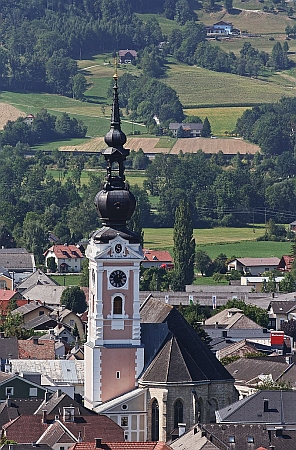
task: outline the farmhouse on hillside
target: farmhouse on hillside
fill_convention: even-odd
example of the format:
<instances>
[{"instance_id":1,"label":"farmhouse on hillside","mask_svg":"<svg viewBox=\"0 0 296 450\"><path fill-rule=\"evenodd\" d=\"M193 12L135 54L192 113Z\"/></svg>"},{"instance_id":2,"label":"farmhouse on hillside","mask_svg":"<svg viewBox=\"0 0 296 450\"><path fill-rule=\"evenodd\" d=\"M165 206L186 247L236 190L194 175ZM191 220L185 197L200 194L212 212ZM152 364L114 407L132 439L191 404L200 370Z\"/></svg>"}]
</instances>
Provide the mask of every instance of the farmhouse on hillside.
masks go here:
<instances>
[{"instance_id":1,"label":"farmhouse on hillside","mask_svg":"<svg viewBox=\"0 0 296 450\"><path fill-rule=\"evenodd\" d=\"M234 28L232 23L231 22L219 21L211 26L207 26L206 28L207 36L218 35L222 35L226 36L231 35L236 35L240 34L240 30Z\"/></svg>"},{"instance_id":2,"label":"farmhouse on hillside","mask_svg":"<svg viewBox=\"0 0 296 450\"><path fill-rule=\"evenodd\" d=\"M135 50L131 50L127 49L125 50L119 50L118 54L119 56L119 63L122 64L127 64L131 63L135 60L137 56L137 52Z\"/></svg>"},{"instance_id":3,"label":"farmhouse on hillside","mask_svg":"<svg viewBox=\"0 0 296 450\"><path fill-rule=\"evenodd\" d=\"M203 128L203 124L201 123L170 123L169 126L169 130L172 131L174 137L179 137L188 138L199 137ZM181 131L181 137L179 134Z\"/></svg>"}]
</instances>

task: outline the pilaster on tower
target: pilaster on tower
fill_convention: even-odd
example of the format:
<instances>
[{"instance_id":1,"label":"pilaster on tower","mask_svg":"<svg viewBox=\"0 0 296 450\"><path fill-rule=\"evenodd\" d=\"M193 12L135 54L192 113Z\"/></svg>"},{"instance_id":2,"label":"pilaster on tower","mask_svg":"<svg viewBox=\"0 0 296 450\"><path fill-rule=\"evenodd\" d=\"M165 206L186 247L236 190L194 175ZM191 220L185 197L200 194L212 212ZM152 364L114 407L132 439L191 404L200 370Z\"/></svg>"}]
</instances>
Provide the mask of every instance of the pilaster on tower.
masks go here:
<instances>
[{"instance_id":1,"label":"pilaster on tower","mask_svg":"<svg viewBox=\"0 0 296 450\"><path fill-rule=\"evenodd\" d=\"M95 204L102 221L102 228L94 232L91 237L86 252L89 262L90 284L87 343L85 345L85 402L86 406L93 408L102 402L135 388L137 378L143 369L144 359L144 350L141 344L140 325L139 277L140 271L140 264L143 258L139 236L128 229L126 223L131 217L135 209L136 201L125 180L124 169L124 162L130 151L123 147L126 142L126 137L121 128L119 111L117 74L114 74L113 101L110 130L105 137L105 141L108 146L103 152L107 165L107 172L105 184L95 197Z\"/></svg>"}]
</instances>

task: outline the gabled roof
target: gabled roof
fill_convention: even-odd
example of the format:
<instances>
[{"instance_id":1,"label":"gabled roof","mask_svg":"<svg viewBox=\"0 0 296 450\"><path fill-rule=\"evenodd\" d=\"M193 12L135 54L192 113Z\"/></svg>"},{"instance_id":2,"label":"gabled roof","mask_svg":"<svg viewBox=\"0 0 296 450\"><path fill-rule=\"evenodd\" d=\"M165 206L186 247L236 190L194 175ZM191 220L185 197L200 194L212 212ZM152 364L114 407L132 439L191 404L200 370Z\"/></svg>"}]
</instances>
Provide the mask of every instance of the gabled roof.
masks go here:
<instances>
[{"instance_id":1,"label":"gabled roof","mask_svg":"<svg viewBox=\"0 0 296 450\"><path fill-rule=\"evenodd\" d=\"M39 406L43 399L33 398L24 398L20 399L14 398L10 399L9 406L7 401L0 404L0 427L16 418L21 415L32 415Z\"/></svg>"},{"instance_id":2,"label":"gabled roof","mask_svg":"<svg viewBox=\"0 0 296 450\"><path fill-rule=\"evenodd\" d=\"M178 311L173 307L164 321L168 327L168 333L166 338L161 347L157 352L151 363L144 372L139 381L144 383L151 382L159 382L167 380L167 382L186 381L186 382L195 381L223 380L233 381L232 377L207 346L201 340L198 335ZM153 299L151 302L157 308L157 302ZM163 305L159 301L159 309L163 310ZM148 307L149 299L146 304L146 309Z\"/></svg>"},{"instance_id":3,"label":"gabled roof","mask_svg":"<svg viewBox=\"0 0 296 450\"><path fill-rule=\"evenodd\" d=\"M230 423L260 423L267 424L290 425L296 425L295 407L294 407L296 400L296 391L266 390L259 390L258 392L217 411L216 414L217 422Z\"/></svg>"},{"instance_id":4,"label":"gabled roof","mask_svg":"<svg viewBox=\"0 0 296 450\"><path fill-rule=\"evenodd\" d=\"M95 415L94 412L86 408L68 395L58 390L50 397L49 401L44 400L40 407L36 410L35 415L42 415L43 410L47 410L47 417L53 418L61 412L63 407L67 407L71 405L75 408L75 414L77 417L82 416Z\"/></svg>"},{"instance_id":5,"label":"gabled roof","mask_svg":"<svg viewBox=\"0 0 296 450\"><path fill-rule=\"evenodd\" d=\"M219 448L214 443L209 441L203 434L197 425L189 430L184 434L180 437L174 440L170 445L173 450L215 450Z\"/></svg>"},{"instance_id":6,"label":"gabled roof","mask_svg":"<svg viewBox=\"0 0 296 450\"><path fill-rule=\"evenodd\" d=\"M52 312L53 310L54 309L50 307L45 305L40 301L30 301L28 304L28 302L25 304L17 308L12 311L12 314L17 314L26 315L26 314L39 309L42 307L48 309L48 312Z\"/></svg>"},{"instance_id":7,"label":"gabled roof","mask_svg":"<svg viewBox=\"0 0 296 450\"><path fill-rule=\"evenodd\" d=\"M170 123L169 125L169 129L172 130L178 130L181 126L185 131L185 129L190 130L197 130L201 131L203 127L203 123Z\"/></svg>"},{"instance_id":8,"label":"gabled roof","mask_svg":"<svg viewBox=\"0 0 296 450\"><path fill-rule=\"evenodd\" d=\"M296 300L292 301L278 301L274 300L272 301L271 301L269 310L272 308L274 314L287 314L291 312L296 309Z\"/></svg>"},{"instance_id":9,"label":"gabled roof","mask_svg":"<svg viewBox=\"0 0 296 450\"><path fill-rule=\"evenodd\" d=\"M19 293L15 290L4 289L0 289L0 301L4 302L7 301L7 302L17 294Z\"/></svg>"},{"instance_id":10,"label":"gabled roof","mask_svg":"<svg viewBox=\"0 0 296 450\"><path fill-rule=\"evenodd\" d=\"M219 358L220 360L225 357L234 356L238 356L242 357L251 353L253 354L257 353L259 357L260 354L254 345L251 344L246 341L246 339L243 339L243 340L236 342L233 343L224 348L219 351Z\"/></svg>"},{"instance_id":11,"label":"gabled roof","mask_svg":"<svg viewBox=\"0 0 296 450\"><path fill-rule=\"evenodd\" d=\"M18 340L19 352L19 359L32 359L55 360L55 351L54 340L40 340L34 337L27 340Z\"/></svg>"},{"instance_id":12,"label":"gabled roof","mask_svg":"<svg viewBox=\"0 0 296 450\"><path fill-rule=\"evenodd\" d=\"M5 277L10 279L12 278L7 269L3 267L0 267L0 275L4 276Z\"/></svg>"},{"instance_id":13,"label":"gabled roof","mask_svg":"<svg viewBox=\"0 0 296 450\"><path fill-rule=\"evenodd\" d=\"M59 285L54 280L49 277L43 272L39 269L37 269L37 270L24 280L18 285L18 291L22 291L26 289L30 288L38 284L38 285L42 284L43 285Z\"/></svg>"},{"instance_id":14,"label":"gabled roof","mask_svg":"<svg viewBox=\"0 0 296 450\"><path fill-rule=\"evenodd\" d=\"M35 443L25 444L13 444L13 450L52 450L52 448L46 444L38 444L38 445L34 442ZM11 450L11 444L6 444L1 447L1 450Z\"/></svg>"},{"instance_id":15,"label":"gabled roof","mask_svg":"<svg viewBox=\"0 0 296 450\"><path fill-rule=\"evenodd\" d=\"M152 297L148 297L142 304L140 308L141 323L163 323L174 307Z\"/></svg>"},{"instance_id":16,"label":"gabled roof","mask_svg":"<svg viewBox=\"0 0 296 450\"><path fill-rule=\"evenodd\" d=\"M135 50L131 50L128 49L124 50L119 50L118 54L121 58L121 56L125 56L128 52L129 53L133 56L135 57L137 56L137 52Z\"/></svg>"},{"instance_id":17,"label":"gabled roof","mask_svg":"<svg viewBox=\"0 0 296 450\"><path fill-rule=\"evenodd\" d=\"M268 258L237 258L231 261L230 262L230 263L236 260L236 261L240 262L243 266L251 267L262 266L276 266L280 263L280 259L276 257L270 257Z\"/></svg>"},{"instance_id":18,"label":"gabled roof","mask_svg":"<svg viewBox=\"0 0 296 450\"><path fill-rule=\"evenodd\" d=\"M296 368L293 363L288 365L284 358L280 361L271 356L270 357L252 358L251 363L249 359L245 358L242 358L227 365L227 369L238 382L244 382L250 384L256 384L262 376L270 376L273 381L280 380L282 376L285 372L286 380L290 380L292 385L296 386Z\"/></svg>"},{"instance_id":19,"label":"gabled roof","mask_svg":"<svg viewBox=\"0 0 296 450\"><path fill-rule=\"evenodd\" d=\"M100 448L103 450L169 450L173 448L163 442L123 442L119 443L113 442L102 442ZM78 443L73 446L68 450L96 450L95 442L81 442L83 443Z\"/></svg>"},{"instance_id":20,"label":"gabled roof","mask_svg":"<svg viewBox=\"0 0 296 450\"><path fill-rule=\"evenodd\" d=\"M14 270L19 272L22 271L33 271L35 267L34 255L29 253L26 249L22 248L5 248L0 250L0 266L5 268L9 270Z\"/></svg>"},{"instance_id":21,"label":"gabled roof","mask_svg":"<svg viewBox=\"0 0 296 450\"><path fill-rule=\"evenodd\" d=\"M153 261L168 262L172 262L173 260L169 252L164 250L157 250L143 249L144 260Z\"/></svg>"},{"instance_id":22,"label":"gabled roof","mask_svg":"<svg viewBox=\"0 0 296 450\"><path fill-rule=\"evenodd\" d=\"M209 318L205 322L205 326L213 326L217 324L221 327L236 329L262 329L262 327L244 315L240 309L234 308L228 308L230 309L225 309L221 311Z\"/></svg>"},{"instance_id":23,"label":"gabled roof","mask_svg":"<svg viewBox=\"0 0 296 450\"><path fill-rule=\"evenodd\" d=\"M50 251L53 252L58 259L63 259L68 258L66 259L84 258L84 257L80 249L75 245L55 245L51 247L44 253L45 257Z\"/></svg>"},{"instance_id":24,"label":"gabled roof","mask_svg":"<svg viewBox=\"0 0 296 450\"><path fill-rule=\"evenodd\" d=\"M24 324L24 328L28 329L43 330L51 328L53 328L57 325L57 321L52 317L48 315L44 314L43 314L32 319Z\"/></svg>"},{"instance_id":25,"label":"gabled roof","mask_svg":"<svg viewBox=\"0 0 296 450\"><path fill-rule=\"evenodd\" d=\"M22 294L24 298L37 301L42 300L47 305L59 305L61 296L63 291L68 287L64 286L55 285L57 286L49 285L37 285L23 292Z\"/></svg>"}]
</instances>

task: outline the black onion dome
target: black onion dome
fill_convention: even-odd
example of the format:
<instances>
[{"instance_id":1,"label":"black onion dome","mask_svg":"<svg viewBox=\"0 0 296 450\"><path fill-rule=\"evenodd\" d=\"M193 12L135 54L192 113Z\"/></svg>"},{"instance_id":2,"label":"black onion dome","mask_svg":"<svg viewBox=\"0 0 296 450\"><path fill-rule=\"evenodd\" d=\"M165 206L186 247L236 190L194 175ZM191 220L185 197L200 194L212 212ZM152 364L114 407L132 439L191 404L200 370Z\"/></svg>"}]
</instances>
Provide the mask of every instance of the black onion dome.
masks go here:
<instances>
[{"instance_id":1,"label":"black onion dome","mask_svg":"<svg viewBox=\"0 0 296 450\"><path fill-rule=\"evenodd\" d=\"M119 103L118 96L118 85L117 83L118 77L116 73L113 78L114 79L113 94L113 105L111 119L111 127L109 131L105 136L105 143L110 147L121 148L126 142L126 137L125 133L121 130L120 123Z\"/></svg>"},{"instance_id":2,"label":"black onion dome","mask_svg":"<svg viewBox=\"0 0 296 450\"><path fill-rule=\"evenodd\" d=\"M96 195L95 200L95 204L104 225L116 226L125 225L126 221L130 219L135 209L136 201L134 195L128 190L107 190L103 189Z\"/></svg>"},{"instance_id":3,"label":"black onion dome","mask_svg":"<svg viewBox=\"0 0 296 450\"><path fill-rule=\"evenodd\" d=\"M124 162L129 153L129 149L125 149L123 146L126 142L126 135L121 131L118 96L117 74L114 74L114 89L110 131L105 135L105 141L108 146L102 153L107 163L107 174L106 181L102 190L98 192L95 198L95 203L98 213L102 220L103 228L97 231L93 234L93 238L97 241L104 242L119 234L127 239L131 242L140 242L140 237L126 228L126 222L130 220L135 209L136 203L135 197L129 190L129 185L125 182L124 167ZM118 172L114 173L116 169Z\"/></svg>"}]
</instances>

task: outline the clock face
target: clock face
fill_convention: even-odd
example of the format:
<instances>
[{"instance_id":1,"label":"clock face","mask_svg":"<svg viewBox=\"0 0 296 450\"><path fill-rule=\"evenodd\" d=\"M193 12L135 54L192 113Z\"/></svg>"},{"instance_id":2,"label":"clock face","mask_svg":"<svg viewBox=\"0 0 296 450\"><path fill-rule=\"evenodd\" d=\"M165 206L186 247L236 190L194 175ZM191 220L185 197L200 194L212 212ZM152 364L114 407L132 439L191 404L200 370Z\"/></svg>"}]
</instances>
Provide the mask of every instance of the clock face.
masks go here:
<instances>
[{"instance_id":1,"label":"clock face","mask_svg":"<svg viewBox=\"0 0 296 450\"><path fill-rule=\"evenodd\" d=\"M115 270L110 274L109 279L111 285L116 288L124 286L127 280L127 276L126 275L123 271L119 270Z\"/></svg>"}]
</instances>

